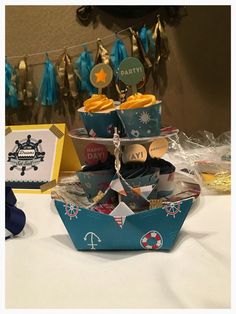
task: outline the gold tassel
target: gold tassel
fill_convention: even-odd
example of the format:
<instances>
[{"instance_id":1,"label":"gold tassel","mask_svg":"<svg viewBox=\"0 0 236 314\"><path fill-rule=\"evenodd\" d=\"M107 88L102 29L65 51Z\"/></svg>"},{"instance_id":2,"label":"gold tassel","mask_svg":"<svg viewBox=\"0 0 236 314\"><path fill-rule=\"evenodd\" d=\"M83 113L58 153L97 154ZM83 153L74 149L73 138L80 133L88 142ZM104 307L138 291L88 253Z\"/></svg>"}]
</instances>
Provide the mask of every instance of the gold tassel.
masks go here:
<instances>
[{"instance_id":1,"label":"gold tassel","mask_svg":"<svg viewBox=\"0 0 236 314\"><path fill-rule=\"evenodd\" d=\"M33 106L35 101L35 92L34 87L32 81L27 81L26 84L26 95L27 105L29 106Z\"/></svg>"},{"instance_id":2,"label":"gold tassel","mask_svg":"<svg viewBox=\"0 0 236 314\"><path fill-rule=\"evenodd\" d=\"M59 58L56 64L57 73L59 86L61 91L62 91L63 95L67 96L68 92L69 91L65 91L65 73L66 69L65 56L65 51Z\"/></svg>"},{"instance_id":3,"label":"gold tassel","mask_svg":"<svg viewBox=\"0 0 236 314\"><path fill-rule=\"evenodd\" d=\"M18 82L17 86L18 98L19 101L22 101L25 106L32 106L34 105L35 97L34 87L32 82L29 78L27 61L27 57L26 57L20 61L18 67Z\"/></svg>"},{"instance_id":4,"label":"gold tassel","mask_svg":"<svg viewBox=\"0 0 236 314\"><path fill-rule=\"evenodd\" d=\"M132 57L134 57L140 59L141 62L144 63L145 68L150 69L152 66L152 64L149 58L145 52L144 47L143 49L142 43L137 32L135 31L130 27L129 29L131 34L131 53Z\"/></svg>"},{"instance_id":5,"label":"gold tassel","mask_svg":"<svg viewBox=\"0 0 236 314\"><path fill-rule=\"evenodd\" d=\"M67 76L69 87L70 92L72 97L75 98L78 96L77 85L76 81L76 77L73 66L71 60L71 59L67 53L66 56L66 70Z\"/></svg>"},{"instance_id":6,"label":"gold tassel","mask_svg":"<svg viewBox=\"0 0 236 314\"><path fill-rule=\"evenodd\" d=\"M65 51L60 57L56 65L59 86L61 91L64 96L69 96L70 94L73 98L77 98L78 94L77 88L76 77L74 70L73 65L71 61L71 57Z\"/></svg>"},{"instance_id":7,"label":"gold tassel","mask_svg":"<svg viewBox=\"0 0 236 314\"><path fill-rule=\"evenodd\" d=\"M166 34L164 25L161 21L159 14L157 17L157 22L154 28L153 37L153 38L155 42L156 49L155 50L155 57L153 67L153 72L152 72L154 84L155 88L157 88L159 96L163 95L167 86L167 79L166 62L168 59L170 51L169 48L168 43L168 39Z\"/></svg>"},{"instance_id":8,"label":"gold tassel","mask_svg":"<svg viewBox=\"0 0 236 314\"><path fill-rule=\"evenodd\" d=\"M154 28L153 37L154 40L156 45L155 62L157 64L159 64L162 58L163 59L168 59L170 51L169 49L168 40L165 29L164 24L161 22L160 17L158 14L157 18L157 22Z\"/></svg>"},{"instance_id":9,"label":"gold tassel","mask_svg":"<svg viewBox=\"0 0 236 314\"><path fill-rule=\"evenodd\" d=\"M108 64L109 64L109 54L107 50L103 45L100 38L98 38L97 41L97 50L95 60L95 64L101 63Z\"/></svg>"},{"instance_id":10,"label":"gold tassel","mask_svg":"<svg viewBox=\"0 0 236 314\"><path fill-rule=\"evenodd\" d=\"M17 86L18 100L20 101L24 101L25 97L26 89L26 81L27 69L26 58L22 59L24 60L20 60L18 67L18 82Z\"/></svg>"}]
</instances>

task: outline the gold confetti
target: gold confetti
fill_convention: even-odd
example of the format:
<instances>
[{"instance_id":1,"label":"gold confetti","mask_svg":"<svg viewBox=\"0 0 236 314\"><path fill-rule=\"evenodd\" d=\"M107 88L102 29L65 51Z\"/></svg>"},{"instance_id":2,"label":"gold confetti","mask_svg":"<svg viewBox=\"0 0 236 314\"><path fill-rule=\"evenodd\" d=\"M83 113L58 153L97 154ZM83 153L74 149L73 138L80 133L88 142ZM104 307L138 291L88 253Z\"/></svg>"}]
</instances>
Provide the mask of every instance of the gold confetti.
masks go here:
<instances>
[{"instance_id":1,"label":"gold confetti","mask_svg":"<svg viewBox=\"0 0 236 314\"><path fill-rule=\"evenodd\" d=\"M150 200L149 209L152 209L157 208L162 206L163 198L159 198L161 199L152 199Z\"/></svg>"},{"instance_id":2,"label":"gold confetti","mask_svg":"<svg viewBox=\"0 0 236 314\"><path fill-rule=\"evenodd\" d=\"M230 192L231 188L231 174L228 172L220 172L222 173L217 173L214 175L214 179L207 183L207 186L214 189L218 191L225 192Z\"/></svg>"},{"instance_id":3,"label":"gold confetti","mask_svg":"<svg viewBox=\"0 0 236 314\"><path fill-rule=\"evenodd\" d=\"M98 203L103 197L105 194L101 191L99 191L97 195L93 198L94 203Z\"/></svg>"}]
</instances>

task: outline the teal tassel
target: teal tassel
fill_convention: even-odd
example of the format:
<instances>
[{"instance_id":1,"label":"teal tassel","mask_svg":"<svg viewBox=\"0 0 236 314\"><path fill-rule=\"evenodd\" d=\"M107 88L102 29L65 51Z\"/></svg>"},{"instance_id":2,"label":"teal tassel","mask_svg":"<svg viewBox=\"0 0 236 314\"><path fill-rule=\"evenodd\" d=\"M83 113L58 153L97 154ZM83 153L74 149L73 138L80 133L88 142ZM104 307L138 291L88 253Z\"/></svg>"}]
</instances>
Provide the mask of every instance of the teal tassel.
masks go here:
<instances>
[{"instance_id":1,"label":"teal tassel","mask_svg":"<svg viewBox=\"0 0 236 314\"><path fill-rule=\"evenodd\" d=\"M90 97L93 94L97 93L97 89L91 84L90 79L90 73L92 69L94 66L94 62L92 59L91 54L89 51L88 52L86 46L83 51L80 55L75 62L75 71L80 80L79 83L79 87L78 87L80 91L87 91Z\"/></svg>"},{"instance_id":2,"label":"teal tassel","mask_svg":"<svg viewBox=\"0 0 236 314\"><path fill-rule=\"evenodd\" d=\"M116 72L117 74L120 63L124 60L124 59L128 57L128 54L125 46L123 42L118 38L117 38L114 43L112 48L110 57L114 70L115 74Z\"/></svg>"},{"instance_id":3,"label":"teal tassel","mask_svg":"<svg viewBox=\"0 0 236 314\"><path fill-rule=\"evenodd\" d=\"M6 62L5 65L5 101L6 107L15 108L17 108L19 104L18 101L17 92L16 87L12 78L15 75L14 70L10 64Z\"/></svg>"},{"instance_id":4,"label":"teal tassel","mask_svg":"<svg viewBox=\"0 0 236 314\"><path fill-rule=\"evenodd\" d=\"M151 58L154 58L155 56L155 43L152 37L152 33L150 29L147 29L144 25L139 32L139 36L143 46L145 52L150 55Z\"/></svg>"},{"instance_id":5,"label":"teal tassel","mask_svg":"<svg viewBox=\"0 0 236 314\"><path fill-rule=\"evenodd\" d=\"M54 105L58 102L59 88L57 81L55 67L48 57L47 57L45 62L43 75L41 81L38 94L37 100L44 106L50 106Z\"/></svg>"}]
</instances>

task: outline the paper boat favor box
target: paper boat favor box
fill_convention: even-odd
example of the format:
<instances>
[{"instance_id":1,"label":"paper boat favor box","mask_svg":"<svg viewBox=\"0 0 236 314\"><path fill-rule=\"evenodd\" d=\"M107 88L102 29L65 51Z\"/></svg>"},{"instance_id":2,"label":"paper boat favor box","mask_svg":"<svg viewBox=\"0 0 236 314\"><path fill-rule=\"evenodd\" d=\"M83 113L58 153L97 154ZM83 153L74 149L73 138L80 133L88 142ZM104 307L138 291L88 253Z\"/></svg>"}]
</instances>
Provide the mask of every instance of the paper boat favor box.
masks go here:
<instances>
[{"instance_id":1,"label":"paper boat favor box","mask_svg":"<svg viewBox=\"0 0 236 314\"><path fill-rule=\"evenodd\" d=\"M161 207L152 209L137 213L133 213L125 203L121 202L113 211L110 215L104 214L74 205L64 203L63 201L55 200L55 205L60 216L66 228L73 243L77 250L141 250L145 249L156 250L171 250L183 223L192 205L193 197L179 201L166 203Z\"/></svg>"}]
</instances>

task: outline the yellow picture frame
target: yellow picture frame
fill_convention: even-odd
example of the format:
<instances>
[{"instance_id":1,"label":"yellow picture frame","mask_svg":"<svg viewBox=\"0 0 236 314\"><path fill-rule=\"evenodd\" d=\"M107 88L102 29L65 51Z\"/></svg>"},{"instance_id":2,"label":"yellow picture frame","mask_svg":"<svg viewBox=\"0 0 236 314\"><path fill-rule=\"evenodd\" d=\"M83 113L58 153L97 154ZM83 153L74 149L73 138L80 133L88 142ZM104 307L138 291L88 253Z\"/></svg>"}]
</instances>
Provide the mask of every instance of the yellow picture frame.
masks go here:
<instances>
[{"instance_id":1,"label":"yellow picture frame","mask_svg":"<svg viewBox=\"0 0 236 314\"><path fill-rule=\"evenodd\" d=\"M81 169L81 164L71 138L69 137L67 128L65 124L60 123L58 124L49 124L27 125L22 125L6 126L5 128L6 164L6 175L5 180L7 185L12 187L16 193L42 193L46 194L50 193L52 187L58 182L59 174L62 171L77 171ZM31 166L25 166L27 161L28 156L21 156L21 159L25 158L20 165L15 160L19 161L18 155L19 149L12 153L12 149L13 145L17 146L21 145L25 145L27 134L39 134L40 132L44 134L44 143L47 138L47 134L44 130L48 130L48 138L52 138L52 133L54 137L54 154L50 154L50 161L48 157L48 165L52 165L53 169L48 169L44 170L47 174L47 178L50 177L48 181L36 188L29 188L32 181L28 180L27 183L28 188L27 188L24 180L22 180L22 176L19 170L22 165L30 172L29 176L33 178L31 174L35 174ZM11 155L15 154L16 156L14 160L14 166L9 168L8 162L11 163L11 157L9 159L9 153ZM43 175L43 162L40 166L42 175ZM16 172L12 175L14 168L18 170L18 173ZM22 138L19 142L18 137ZM39 144L30 144L36 146ZM46 172L50 171L50 175ZM13 178L14 176L14 180L8 180ZM15 141L16 137L18 141Z\"/></svg>"}]
</instances>

